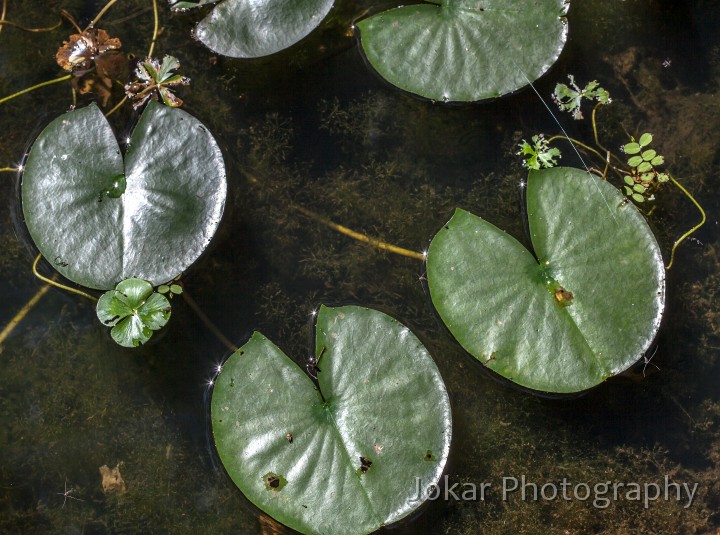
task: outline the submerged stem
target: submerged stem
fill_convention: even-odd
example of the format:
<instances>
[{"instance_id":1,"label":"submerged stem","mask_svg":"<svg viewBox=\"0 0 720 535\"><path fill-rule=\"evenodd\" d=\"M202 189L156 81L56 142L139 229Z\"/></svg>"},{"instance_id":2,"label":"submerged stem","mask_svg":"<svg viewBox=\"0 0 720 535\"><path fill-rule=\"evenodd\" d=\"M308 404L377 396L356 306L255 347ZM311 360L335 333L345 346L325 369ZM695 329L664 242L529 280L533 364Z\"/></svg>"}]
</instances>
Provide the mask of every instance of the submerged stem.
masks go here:
<instances>
[{"instance_id":1,"label":"submerged stem","mask_svg":"<svg viewBox=\"0 0 720 535\"><path fill-rule=\"evenodd\" d=\"M0 347L16 327L51 287L48 283L40 288L37 292L22 308L10 321L0 333Z\"/></svg>"},{"instance_id":2,"label":"submerged stem","mask_svg":"<svg viewBox=\"0 0 720 535\"><path fill-rule=\"evenodd\" d=\"M60 289L82 296L94 301L98 301L97 298L80 290L64 285L55 281L54 278L50 279L40 274L37 270L37 265L42 256L43 255L39 254L38 255L33 263L32 268L33 273L36 277L45 282Z\"/></svg>"},{"instance_id":3,"label":"submerged stem","mask_svg":"<svg viewBox=\"0 0 720 535\"><path fill-rule=\"evenodd\" d=\"M666 271L672 267L676 250L680 243L682 242L700 228L706 221L706 215L703 208L689 192L685 187L681 185L678 181L671 176L669 176L670 181L686 195L699 211L701 215L701 221L676 240L672 247L670 261L666 267Z\"/></svg>"},{"instance_id":4,"label":"submerged stem","mask_svg":"<svg viewBox=\"0 0 720 535\"><path fill-rule=\"evenodd\" d=\"M72 74L67 74L67 75L32 86L0 99L0 104L8 101L23 94L33 91L42 87L68 80L72 77Z\"/></svg>"},{"instance_id":5,"label":"submerged stem","mask_svg":"<svg viewBox=\"0 0 720 535\"><path fill-rule=\"evenodd\" d=\"M291 207L304 215L326 226L355 239L372 245L380 249L411 258L424 261L426 257L421 253L416 252L386 243L376 238L370 237L333 222L303 207L293 204Z\"/></svg>"},{"instance_id":6,"label":"submerged stem","mask_svg":"<svg viewBox=\"0 0 720 535\"><path fill-rule=\"evenodd\" d=\"M224 346L235 353L238 349L227 337L225 337L222 333L201 309L188 293L186 287L181 294L185 301L205 325L218 339Z\"/></svg>"},{"instance_id":7,"label":"submerged stem","mask_svg":"<svg viewBox=\"0 0 720 535\"><path fill-rule=\"evenodd\" d=\"M426 255L386 243L376 238L370 237L341 225L337 224L332 221L301 206L290 203L290 207L311 219L350 237L374 246L380 249L411 258L423 261L426 259ZM256 184L260 182L257 178L247 171L243 170L242 172L251 183Z\"/></svg>"},{"instance_id":8,"label":"submerged stem","mask_svg":"<svg viewBox=\"0 0 720 535\"><path fill-rule=\"evenodd\" d=\"M157 38L158 33L159 21L157 4L157 0L153 0L154 27L153 34L151 42L147 56L152 57L154 50L155 42Z\"/></svg>"},{"instance_id":9,"label":"submerged stem","mask_svg":"<svg viewBox=\"0 0 720 535\"><path fill-rule=\"evenodd\" d=\"M116 0L109 0L109 1L101 10L98 14L91 22L87 27L85 30L86 31L95 25L109 9L114 4L118 1Z\"/></svg>"},{"instance_id":10,"label":"submerged stem","mask_svg":"<svg viewBox=\"0 0 720 535\"><path fill-rule=\"evenodd\" d=\"M607 159L598 151L592 147L583 143L576 139L567 137L563 135L556 135L551 137L546 140L550 143L555 140L560 139L571 143L579 146L597 156L604 161Z\"/></svg>"},{"instance_id":11,"label":"submerged stem","mask_svg":"<svg viewBox=\"0 0 720 535\"><path fill-rule=\"evenodd\" d=\"M15 27L23 31L36 33L47 32L53 31L58 28L62 25L62 19L56 24L54 26L42 28L29 28L13 22L5 20L4 15L0 20L0 29L2 29L2 26L8 25L9 26Z\"/></svg>"},{"instance_id":12,"label":"submerged stem","mask_svg":"<svg viewBox=\"0 0 720 535\"><path fill-rule=\"evenodd\" d=\"M0 23L4 22L5 20L6 13L7 9L7 0L3 0L2 3L2 10L0 14ZM2 24L0 24L0 32L1 32L3 28Z\"/></svg>"},{"instance_id":13,"label":"submerged stem","mask_svg":"<svg viewBox=\"0 0 720 535\"><path fill-rule=\"evenodd\" d=\"M127 96L124 96L114 107L105 114L105 117L109 117L111 115L121 107L125 102L127 100Z\"/></svg>"}]
</instances>

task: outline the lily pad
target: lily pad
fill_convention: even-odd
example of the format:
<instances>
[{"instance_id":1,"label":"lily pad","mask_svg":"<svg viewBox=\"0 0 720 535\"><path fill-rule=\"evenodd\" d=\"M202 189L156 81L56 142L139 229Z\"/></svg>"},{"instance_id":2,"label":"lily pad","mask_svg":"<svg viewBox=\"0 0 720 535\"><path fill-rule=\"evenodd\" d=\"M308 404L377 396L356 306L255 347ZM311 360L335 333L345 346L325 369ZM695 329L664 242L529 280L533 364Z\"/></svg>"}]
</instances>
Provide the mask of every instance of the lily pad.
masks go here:
<instances>
[{"instance_id":1,"label":"lily pad","mask_svg":"<svg viewBox=\"0 0 720 535\"><path fill-rule=\"evenodd\" d=\"M352 306L334 308L320 307L316 328L317 385L290 359L260 333L255 332L249 341L226 361L214 384L211 406L212 427L219 456L231 478L248 499L277 520L302 533L365 534L406 517L426 500L431 486L437 484L447 459L451 436L451 411L444 383L429 353L407 327L379 311Z\"/></svg>"},{"instance_id":2,"label":"lily pad","mask_svg":"<svg viewBox=\"0 0 720 535\"><path fill-rule=\"evenodd\" d=\"M289 47L303 39L319 25L333 6L335 0L224 0L215 7L211 13L198 24L195 30L195 36L213 51L226 56L238 58L255 58L269 55Z\"/></svg>"},{"instance_id":3,"label":"lily pad","mask_svg":"<svg viewBox=\"0 0 720 535\"><path fill-rule=\"evenodd\" d=\"M510 235L477 216L460 209L434 238L428 250L427 275L431 298L442 320L461 345L489 369L522 386L543 392L566 393L583 391L632 366L647 351L659 328L665 301L665 272L658 244L644 217L611 185L579 169L560 167L530 172L527 184L527 208L534 255Z\"/></svg>"},{"instance_id":4,"label":"lily pad","mask_svg":"<svg viewBox=\"0 0 720 535\"><path fill-rule=\"evenodd\" d=\"M383 78L399 88L431 99L445 101L475 101L499 96L516 90L539 78L557 59L567 39L567 26L565 18L569 3L565 0L436 0L430 2L399 7L377 14L359 22L362 48L369 62Z\"/></svg>"},{"instance_id":5,"label":"lily pad","mask_svg":"<svg viewBox=\"0 0 720 535\"><path fill-rule=\"evenodd\" d=\"M64 114L45 128L34 143L23 174L22 189L23 210L28 230L39 250L63 276L86 287L108 290L123 280L134 277L146 280L155 286L173 279L189 267L207 247L221 219L226 195L225 169L221 152L213 137L199 121L188 113L150 101L133 131L124 161L116 138L102 112L94 105Z\"/></svg>"},{"instance_id":6,"label":"lily pad","mask_svg":"<svg viewBox=\"0 0 720 535\"><path fill-rule=\"evenodd\" d=\"M111 336L120 345L126 347L136 347L147 342L155 331L165 326L170 317L171 307L166 297L153 291L153 287L149 282L139 279L128 279L119 283L116 288L102 295L98 301L96 309L97 316L104 325L112 327Z\"/></svg>"}]
</instances>

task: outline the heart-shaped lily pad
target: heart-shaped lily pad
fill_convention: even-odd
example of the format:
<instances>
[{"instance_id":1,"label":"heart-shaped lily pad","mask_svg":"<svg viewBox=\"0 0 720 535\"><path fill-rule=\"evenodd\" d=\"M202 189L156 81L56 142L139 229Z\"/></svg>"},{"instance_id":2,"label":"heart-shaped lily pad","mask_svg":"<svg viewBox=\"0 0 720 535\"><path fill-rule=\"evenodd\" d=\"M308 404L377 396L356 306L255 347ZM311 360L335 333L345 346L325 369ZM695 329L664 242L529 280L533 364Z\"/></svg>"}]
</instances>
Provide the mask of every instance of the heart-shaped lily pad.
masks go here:
<instances>
[{"instance_id":1,"label":"heart-shaped lily pad","mask_svg":"<svg viewBox=\"0 0 720 535\"><path fill-rule=\"evenodd\" d=\"M154 292L152 286L149 282L139 279L128 279L119 283L116 288L102 295L98 301L96 309L97 316L104 325L112 327L111 336L120 345L126 347L136 347L147 342L155 331L165 326L170 317L171 307L167 298L159 293Z\"/></svg>"},{"instance_id":2,"label":"heart-shaped lily pad","mask_svg":"<svg viewBox=\"0 0 720 535\"><path fill-rule=\"evenodd\" d=\"M446 326L464 348L487 367L519 385L539 391L565 393L584 391L633 365L648 348L657 333L664 307L665 271L658 245L644 217L611 185L577 168L555 168L530 172L527 184L527 208L535 256L508 234L480 218L460 209L434 238L428 250L427 275L432 300Z\"/></svg>"},{"instance_id":3,"label":"heart-shaped lily pad","mask_svg":"<svg viewBox=\"0 0 720 535\"><path fill-rule=\"evenodd\" d=\"M298 42L305 37L320 24L334 4L334 0L224 0L215 7L211 13L198 24L195 30L195 36L212 50L222 55L239 58L254 58L269 55L289 47Z\"/></svg>"},{"instance_id":4,"label":"heart-shaped lily pad","mask_svg":"<svg viewBox=\"0 0 720 535\"><path fill-rule=\"evenodd\" d=\"M364 534L404 518L424 502L431 486L437 484L448 456L451 436L451 412L444 383L430 355L410 330L382 312L354 306L334 308L322 307L317 316L315 354L318 386L276 346L258 333L226 361L214 384L211 407L213 435L221 461L238 488L256 505L282 523L305 534Z\"/></svg>"},{"instance_id":5,"label":"heart-shaped lily pad","mask_svg":"<svg viewBox=\"0 0 720 535\"><path fill-rule=\"evenodd\" d=\"M370 17L360 22L362 48L371 65L389 82L405 90L434 100L451 101L473 101L495 97L511 92L530 83L546 72L559 56L567 37L566 13L568 8L567 0L433 0L432 3L416 4L395 8Z\"/></svg>"},{"instance_id":6,"label":"heart-shaped lily pad","mask_svg":"<svg viewBox=\"0 0 720 535\"><path fill-rule=\"evenodd\" d=\"M81 285L97 289L112 290L121 280L136 277L157 285L175 278L192 264L208 245L222 216L226 194L225 169L221 152L213 137L199 121L186 112L151 101L133 131L124 161L116 138L102 112L94 105L67 113L51 122L41 133L31 149L23 175L22 188L23 211L29 232L40 251L62 275Z\"/></svg>"}]
</instances>

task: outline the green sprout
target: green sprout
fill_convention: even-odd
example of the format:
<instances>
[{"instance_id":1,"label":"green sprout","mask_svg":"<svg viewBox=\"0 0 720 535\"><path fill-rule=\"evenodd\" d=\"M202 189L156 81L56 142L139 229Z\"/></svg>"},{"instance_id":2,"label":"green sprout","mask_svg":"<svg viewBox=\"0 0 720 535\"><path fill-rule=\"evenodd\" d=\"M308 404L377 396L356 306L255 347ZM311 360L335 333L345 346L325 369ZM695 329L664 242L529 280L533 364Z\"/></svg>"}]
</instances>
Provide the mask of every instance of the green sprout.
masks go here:
<instances>
[{"instance_id":1,"label":"green sprout","mask_svg":"<svg viewBox=\"0 0 720 535\"><path fill-rule=\"evenodd\" d=\"M102 295L98 301L96 311L99 320L105 325L112 328L111 335L115 342L124 347L136 347L147 342L151 337L154 331L161 329L169 320L171 313L171 307L167 298L159 293L153 291L153 285L145 280L132 278L122 281L117 285L115 290L111 290Z\"/></svg>"},{"instance_id":2,"label":"green sprout","mask_svg":"<svg viewBox=\"0 0 720 535\"><path fill-rule=\"evenodd\" d=\"M550 147L547 139L541 134L532 136L532 145L523 139L521 144L519 144L520 150L516 154L526 157L523 164L527 169L536 170L553 167L557 164L556 159L561 157L561 151L554 147Z\"/></svg>"},{"instance_id":3,"label":"green sprout","mask_svg":"<svg viewBox=\"0 0 720 535\"><path fill-rule=\"evenodd\" d=\"M170 87L182 85L189 85L191 79L172 72L180 67L179 61L174 56L166 55L161 63L156 59L149 57L139 63L135 72L138 80L130 83L125 86L126 95L133 100L133 108L137 109L145 103L150 98L157 100L161 99L168 107L179 107L184 102L174 94Z\"/></svg>"},{"instance_id":4,"label":"green sprout","mask_svg":"<svg viewBox=\"0 0 720 535\"><path fill-rule=\"evenodd\" d=\"M574 119L578 120L583 119L581 108L583 98L591 101L595 100L601 104L609 104L611 101L608 91L599 86L598 81L591 81L582 89L576 84L573 75L568 75L570 85L558 83L552 96L554 101L559 107L561 111L570 111Z\"/></svg>"},{"instance_id":5,"label":"green sprout","mask_svg":"<svg viewBox=\"0 0 720 535\"><path fill-rule=\"evenodd\" d=\"M638 203L654 200L653 191L657 189L659 185L670 180L669 175L655 169L664 163L664 156L658 155L655 150L647 148L653 138L650 133L644 133L637 142L631 136L631 142L622 146L622 151L631 157L627 161L631 173L622 176L626 186L622 186L626 196Z\"/></svg>"},{"instance_id":6,"label":"green sprout","mask_svg":"<svg viewBox=\"0 0 720 535\"><path fill-rule=\"evenodd\" d=\"M164 284L157 287L157 292L161 294L166 295L170 298L172 298L176 295L179 295L183 293L183 287L176 283L171 283L169 284Z\"/></svg>"}]
</instances>

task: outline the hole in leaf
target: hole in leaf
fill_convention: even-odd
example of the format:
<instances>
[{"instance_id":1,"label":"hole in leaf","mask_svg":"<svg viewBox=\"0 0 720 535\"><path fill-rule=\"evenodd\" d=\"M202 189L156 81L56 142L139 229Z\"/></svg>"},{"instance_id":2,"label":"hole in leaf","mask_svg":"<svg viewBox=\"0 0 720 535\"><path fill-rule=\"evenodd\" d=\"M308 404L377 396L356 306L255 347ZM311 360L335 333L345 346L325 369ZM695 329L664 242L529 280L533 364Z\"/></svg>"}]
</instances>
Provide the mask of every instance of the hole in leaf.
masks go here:
<instances>
[{"instance_id":1,"label":"hole in leaf","mask_svg":"<svg viewBox=\"0 0 720 535\"><path fill-rule=\"evenodd\" d=\"M279 475L271 472L269 472L263 476L263 477L267 490L271 490L277 492L281 491L287 483L286 479Z\"/></svg>"},{"instance_id":2,"label":"hole in leaf","mask_svg":"<svg viewBox=\"0 0 720 535\"><path fill-rule=\"evenodd\" d=\"M362 456L360 456L360 461L361 465L358 470L358 474L361 475L367 473L373 463L368 459Z\"/></svg>"}]
</instances>

